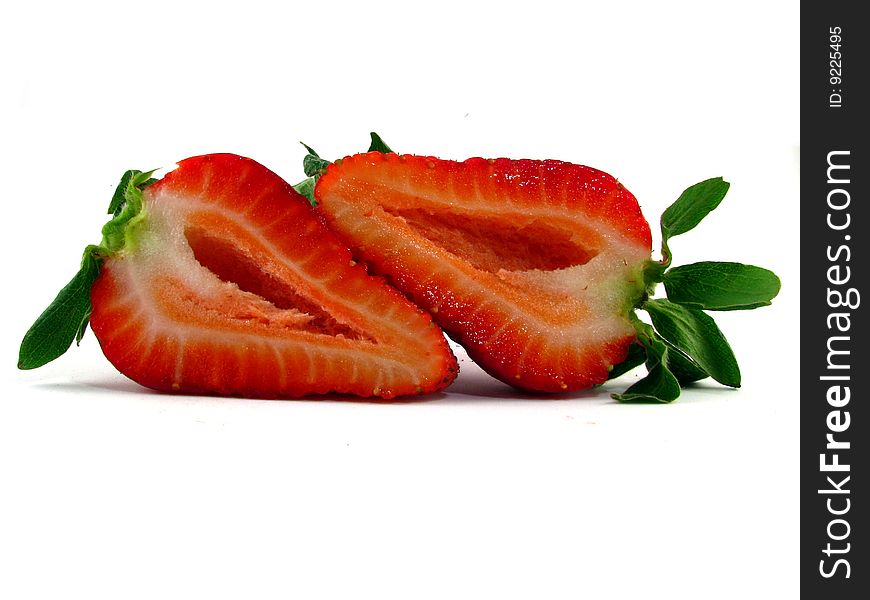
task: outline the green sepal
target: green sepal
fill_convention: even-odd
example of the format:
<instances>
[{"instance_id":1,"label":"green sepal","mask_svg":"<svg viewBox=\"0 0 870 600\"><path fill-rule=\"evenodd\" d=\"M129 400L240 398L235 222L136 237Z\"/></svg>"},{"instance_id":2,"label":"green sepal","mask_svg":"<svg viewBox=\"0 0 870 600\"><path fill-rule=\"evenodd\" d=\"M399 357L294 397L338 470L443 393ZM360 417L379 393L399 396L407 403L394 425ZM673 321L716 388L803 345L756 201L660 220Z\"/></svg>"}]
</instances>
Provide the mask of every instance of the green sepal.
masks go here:
<instances>
[{"instance_id":1,"label":"green sepal","mask_svg":"<svg viewBox=\"0 0 870 600\"><path fill-rule=\"evenodd\" d=\"M731 185L720 177L706 180L687 188L674 203L665 210L660 221L662 236L662 263L666 269L671 264L671 254L668 244L670 238L689 231L699 224L702 219L719 205Z\"/></svg>"},{"instance_id":2,"label":"green sepal","mask_svg":"<svg viewBox=\"0 0 870 600\"><path fill-rule=\"evenodd\" d=\"M316 180L325 170L331 162L320 157L318 153L309 146L303 142L299 142L304 146L308 153L303 159L303 170L307 178L308 177L312 177Z\"/></svg>"},{"instance_id":3,"label":"green sepal","mask_svg":"<svg viewBox=\"0 0 870 600\"><path fill-rule=\"evenodd\" d=\"M708 378L709 374L688 357L665 340L661 338L668 346L667 366L677 379L682 388L692 383Z\"/></svg>"},{"instance_id":4,"label":"green sepal","mask_svg":"<svg viewBox=\"0 0 870 600\"><path fill-rule=\"evenodd\" d=\"M150 177L155 171L143 172L139 170L128 170L123 174L121 179L114 192L107 213L116 216L120 213L130 194L135 190L140 191L158 180Z\"/></svg>"},{"instance_id":5,"label":"green sepal","mask_svg":"<svg viewBox=\"0 0 870 600\"><path fill-rule=\"evenodd\" d=\"M370 152L375 151L383 153L392 153L394 152L383 140L375 131L370 133L371 138L371 142L368 151Z\"/></svg>"},{"instance_id":6,"label":"green sepal","mask_svg":"<svg viewBox=\"0 0 870 600\"><path fill-rule=\"evenodd\" d=\"M316 158L320 158L319 154L311 147L306 144L305 143L300 141L300 143L306 150L308 154Z\"/></svg>"},{"instance_id":7,"label":"green sepal","mask_svg":"<svg viewBox=\"0 0 870 600\"><path fill-rule=\"evenodd\" d=\"M137 170L127 170L123 175L114 192L107 212L116 217L120 212L126 200L126 192L131 179L135 175L142 172Z\"/></svg>"},{"instance_id":8,"label":"green sepal","mask_svg":"<svg viewBox=\"0 0 870 600\"><path fill-rule=\"evenodd\" d=\"M314 177L309 177L293 186L294 190L306 198L312 206L316 206L316 202L314 192L316 181Z\"/></svg>"},{"instance_id":9,"label":"green sepal","mask_svg":"<svg viewBox=\"0 0 870 600\"><path fill-rule=\"evenodd\" d=\"M113 195L108 211L113 216L102 228L103 239L100 245L88 245L84 251L79 270L34 323L23 338L19 352L18 369L38 368L59 357L71 346L74 339L79 344L86 331L92 310L90 299L91 287L98 277L103 260L122 249L133 238L131 231L142 218L142 190L157 180L150 177L155 171L128 170L123 175Z\"/></svg>"},{"instance_id":10,"label":"green sepal","mask_svg":"<svg viewBox=\"0 0 870 600\"><path fill-rule=\"evenodd\" d=\"M140 216L142 205L142 191L156 180L151 177L155 170L144 172L136 170L130 170L125 172L120 183L113 196L108 213L114 215L112 219L103 226L101 247L108 253L114 253L124 247L128 236L128 231L133 220ZM123 194L118 193L123 185Z\"/></svg>"},{"instance_id":11,"label":"green sepal","mask_svg":"<svg viewBox=\"0 0 870 600\"><path fill-rule=\"evenodd\" d=\"M672 303L665 299L648 300L643 307L649 314L656 331L669 343L682 352L718 382L729 387L740 387L741 379L739 367L730 345L711 317L700 310Z\"/></svg>"},{"instance_id":12,"label":"green sepal","mask_svg":"<svg viewBox=\"0 0 870 600\"><path fill-rule=\"evenodd\" d=\"M779 293L781 285L779 278L772 272L760 267L732 262L700 262L672 268L662 277L668 298L671 302L700 309L713 310L745 310L770 305L772 299Z\"/></svg>"},{"instance_id":13,"label":"green sepal","mask_svg":"<svg viewBox=\"0 0 870 600\"><path fill-rule=\"evenodd\" d=\"M90 290L99 273L103 255L103 248L91 245L85 249L79 270L37 319L25 335L20 346L18 365L18 369L32 369L40 367L62 355L71 345L73 340L80 341L86 329L91 312Z\"/></svg>"},{"instance_id":14,"label":"green sepal","mask_svg":"<svg viewBox=\"0 0 870 600\"><path fill-rule=\"evenodd\" d=\"M613 366L608 376L608 380L615 379L641 365L646 361L646 352L641 344L635 341L629 346L627 356L624 361Z\"/></svg>"},{"instance_id":15,"label":"green sepal","mask_svg":"<svg viewBox=\"0 0 870 600\"><path fill-rule=\"evenodd\" d=\"M709 377L708 373L702 369L689 358L662 338L653 332L654 336L668 346L668 350L666 362L667 367L676 378L681 387ZM607 380L613 380L631 371L646 362L647 356L645 348L639 341L635 341L629 346L627 358L622 362L613 366Z\"/></svg>"},{"instance_id":16,"label":"green sepal","mask_svg":"<svg viewBox=\"0 0 870 600\"><path fill-rule=\"evenodd\" d=\"M668 367L668 346L655 335L651 327L647 324L635 319L635 323L638 333L638 342L644 349L646 356L646 367L648 371L646 376L631 386L623 394L612 394L612 398L624 403L670 403L680 396L680 385L677 379Z\"/></svg>"},{"instance_id":17,"label":"green sepal","mask_svg":"<svg viewBox=\"0 0 870 600\"><path fill-rule=\"evenodd\" d=\"M314 189L317 181L331 162L321 158L315 150L303 142L299 142L306 149L307 153L303 160L303 170L307 178L292 186L295 190L307 199L312 206L316 206L316 202L314 194Z\"/></svg>"}]
</instances>

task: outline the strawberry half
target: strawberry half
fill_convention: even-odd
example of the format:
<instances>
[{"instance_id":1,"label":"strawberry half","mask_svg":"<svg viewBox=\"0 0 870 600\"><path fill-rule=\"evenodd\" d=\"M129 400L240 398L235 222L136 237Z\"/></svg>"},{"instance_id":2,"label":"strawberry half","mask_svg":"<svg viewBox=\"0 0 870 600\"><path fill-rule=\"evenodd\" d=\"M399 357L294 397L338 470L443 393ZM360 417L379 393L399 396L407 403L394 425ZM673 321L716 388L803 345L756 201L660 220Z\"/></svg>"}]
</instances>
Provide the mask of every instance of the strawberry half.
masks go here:
<instances>
[{"instance_id":1,"label":"strawberry half","mask_svg":"<svg viewBox=\"0 0 870 600\"><path fill-rule=\"evenodd\" d=\"M611 176L596 169L557 161L470 159L462 163L428 157L371 152L342 159L327 167L314 191L319 209L333 230L350 246L355 255L368 262L436 320L484 370L519 389L552 392L579 390L605 381L614 365L624 362L637 331L631 312L646 296L644 270L651 255L651 233L634 196Z\"/></svg>"},{"instance_id":2,"label":"strawberry half","mask_svg":"<svg viewBox=\"0 0 870 600\"><path fill-rule=\"evenodd\" d=\"M264 397L296 397L333 392L385 398L440 390L453 380L458 368L444 337L428 316L380 279L368 275L364 265L354 263L348 249L317 219L308 202L279 177L255 161L230 154L215 154L186 159L159 181L149 180L150 173L128 172L109 210L115 217L105 226L103 244L86 249L82 270L37 321L22 343L19 368L34 368L64 353L74 337L80 339L88 319L106 357L123 373L142 385L162 391Z\"/></svg>"}]
</instances>

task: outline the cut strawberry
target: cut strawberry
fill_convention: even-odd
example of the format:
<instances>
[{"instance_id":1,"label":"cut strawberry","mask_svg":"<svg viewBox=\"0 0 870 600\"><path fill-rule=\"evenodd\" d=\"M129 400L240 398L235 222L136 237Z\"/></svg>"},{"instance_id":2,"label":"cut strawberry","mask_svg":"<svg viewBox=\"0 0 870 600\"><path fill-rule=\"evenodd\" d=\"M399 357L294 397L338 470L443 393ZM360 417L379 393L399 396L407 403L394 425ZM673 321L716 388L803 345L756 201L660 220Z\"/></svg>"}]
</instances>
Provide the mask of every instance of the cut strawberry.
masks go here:
<instances>
[{"instance_id":1,"label":"cut strawberry","mask_svg":"<svg viewBox=\"0 0 870 600\"><path fill-rule=\"evenodd\" d=\"M611 176L591 168L555 161L471 159L461 163L417 156L398 156L373 132L370 152L330 164L309 148L304 163L307 179L298 185L360 258L364 258L425 309L492 375L520 389L557 392L580 389L620 376L645 363L647 375L613 398L623 402L671 402L679 396L681 388L709 377L726 386L740 387L741 373L728 342L707 311L746 310L769 305L780 289L779 277L765 268L730 262L699 262L671 268L670 238L691 231L721 202L731 185L719 176L688 187L661 216L662 260L650 259L650 230L633 196ZM664 283L667 298L652 298L657 283ZM635 308L647 311L651 324L637 318Z\"/></svg>"},{"instance_id":2,"label":"cut strawberry","mask_svg":"<svg viewBox=\"0 0 870 600\"><path fill-rule=\"evenodd\" d=\"M81 271L24 338L19 367L37 367L65 351L76 333L80 339L91 305L90 323L107 358L125 375L145 386L164 391L264 397L292 397L333 392L386 398L435 391L452 382L458 369L444 337L428 316L379 278L369 276L364 265L354 263L348 249L316 218L308 202L278 176L252 160L226 153L186 159L160 181L148 180L148 174L129 173L121 188L124 202L113 201L114 219L105 227L103 245L88 247ZM81 295L90 289L90 303Z\"/></svg>"},{"instance_id":3,"label":"cut strawberry","mask_svg":"<svg viewBox=\"0 0 870 600\"><path fill-rule=\"evenodd\" d=\"M463 162L388 153L371 152L343 159L328 167L317 183L314 194L324 218L354 252L426 310L488 373L520 389L554 392L582 389L604 382L613 366L625 360L637 330L630 314L645 296L644 270L651 253L651 232L632 194L609 175L595 169L557 161L471 159Z\"/></svg>"}]
</instances>

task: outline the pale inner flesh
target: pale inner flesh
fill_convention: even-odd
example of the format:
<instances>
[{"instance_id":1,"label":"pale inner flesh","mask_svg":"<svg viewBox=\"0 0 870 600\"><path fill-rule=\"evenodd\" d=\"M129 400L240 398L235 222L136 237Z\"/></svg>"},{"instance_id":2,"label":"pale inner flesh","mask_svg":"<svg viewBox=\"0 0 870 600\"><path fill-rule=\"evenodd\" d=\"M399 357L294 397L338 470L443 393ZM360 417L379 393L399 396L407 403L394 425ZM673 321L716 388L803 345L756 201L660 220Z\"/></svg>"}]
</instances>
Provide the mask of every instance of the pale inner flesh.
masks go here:
<instances>
[{"instance_id":1,"label":"pale inner flesh","mask_svg":"<svg viewBox=\"0 0 870 600\"><path fill-rule=\"evenodd\" d=\"M225 240L212 235L205 229L189 225L184 231L185 237L197 261L221 280L235 284L240 290L257 295L282 310L296 310L311 317L304 328L315 333L336 336L340 335L350 339L368 339L364 335L350 327L337 321L327 312L297 292L293 286L277 277L244 253L233 244Z\"/></svg>"},{"instance_id":2,"label":"pale inner flesh","mask_svg":"<svg viewBox=\"0 0 870 600\"><path fill-rule=\"evenodd\" d=\"M518 222L511 216L495 215L488 217L443 213L434 215L424 209L387 209L388 213L403 219L416 233L466 261L479 270L495 273L502 271L528 271L532 270L553 271L586 264L599 253L597 246L598 241L550 224L541 220Z\"/></svg>"}]
</instances>

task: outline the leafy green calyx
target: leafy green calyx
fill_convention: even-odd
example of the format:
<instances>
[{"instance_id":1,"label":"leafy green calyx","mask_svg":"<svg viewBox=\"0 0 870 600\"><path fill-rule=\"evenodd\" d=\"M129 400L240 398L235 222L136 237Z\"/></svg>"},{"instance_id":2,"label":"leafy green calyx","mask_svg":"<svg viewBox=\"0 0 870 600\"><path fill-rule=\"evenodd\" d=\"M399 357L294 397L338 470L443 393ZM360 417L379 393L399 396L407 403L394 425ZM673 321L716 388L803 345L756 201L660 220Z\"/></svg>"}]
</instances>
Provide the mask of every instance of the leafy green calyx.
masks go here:
<instances>
[{"instance_id":1,"label":"leafy green calyx","mask_svg":"<svg viewBox=\"0 0 870 600\"><path fill-rule=\"evenodd\" d=\"M731 387L739 387L741 382L740 371L735 357L727 341L711 317L699 309L682 306L671 302L666 299L655 299L645 303L644 308L648 313L657 332L671 345L683 353L718 382Z\"/></svg>"},{"instance_id":2,"label":"leafy green calyx","mask_svg":"<svg viewBox=\"0 0 870 600\"><path fill-rule=\"evenodd\" d=\"M670 402L678 397L680 388L709 377L726 386L738 387L742 384L739 366L727 339L705 310L747 310L769 305L780 289L780 280L773 272L759 267L730 262L700 262L671 268L673 256L669 246L670 239L693 229L720 204L730 187L729 183L718 177L703 181L686 189L661 216L662 257L659 261L649 260L644 268L644 281L648 291L637 307L648 312L652 325L632 316L637 334L634 353L630 350L625 364L614 367L610 378L626 373L641 363L639 352L643 354L648 374L621 394L613 394L614 399L624 402ZM657 283L664 283L667 298L652 298Z\"/></svg>"},{"instance_id":3,"label":"leafy green calyx","mask_svg":"<svg viewBox=\"0 0 870 600\"><path fill-rule=\"evenodd\" d=\"M142 190L157 180L150 177L155 170L145 172L134 170L128 170L122 177L121 182L117 188L110 204L108 212L113 215L112 219L103 226L102 231L103 238L101 244L107 254L112 254L123 248L127 241L129 228L140 216L142 209Z\"/></svg>"},{"instance_id":4,"label":"leafy green calyx","mask_svg":"<svg viewBox=\"0 0 870 600\"><path fill-rule=\"evenodd\" d=\"M637 332L637 341L645 352L648 375L631 386L623 394L614 394L613 398L622 402L643 403L668 403L680 396L680 383L668 367L668 360L669 348L655 333L652 328L647 324L635 319L635 325Z\"/></svg>"},{"instance_id":5,"label":"leafy green calyx","mask_svg":"<svg viewBox=\"0 0 870 600\"><path fill-rule=\"evenodd\" d=\"M323 159L309 146L301 142L308 152L308 153L303 159L303 169L306 176L313 178L319 178L326 168L331 162Z\"/></svg>"},{"instance_id":6,"label":"leafy green calyx","mask_svg":"<svg viewBox=\"0 0 870 600\"><path fill-rule=\"evenodd\" d=\"M110 203L108 213L113 217L102 228L103 239L100 245L88 245L84 251L79 270L37 319L25 335L20 346L18 364L18 369L32 369L40 367L57 358L67 351L74 341L80 342L86 330L92 310L90 299L90 291L99 274L103 260L119 251L128 243L129 231L142 218L142 190L156 180L151 178L154 171L144 172L136 170L131 170L124 173Z\"/></svg>"}]
</instances>

